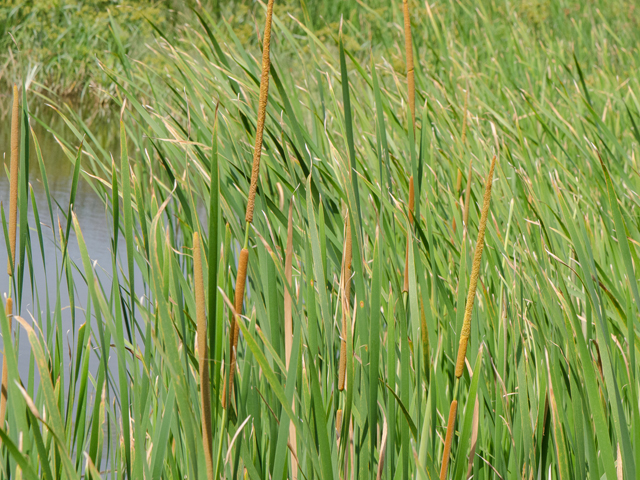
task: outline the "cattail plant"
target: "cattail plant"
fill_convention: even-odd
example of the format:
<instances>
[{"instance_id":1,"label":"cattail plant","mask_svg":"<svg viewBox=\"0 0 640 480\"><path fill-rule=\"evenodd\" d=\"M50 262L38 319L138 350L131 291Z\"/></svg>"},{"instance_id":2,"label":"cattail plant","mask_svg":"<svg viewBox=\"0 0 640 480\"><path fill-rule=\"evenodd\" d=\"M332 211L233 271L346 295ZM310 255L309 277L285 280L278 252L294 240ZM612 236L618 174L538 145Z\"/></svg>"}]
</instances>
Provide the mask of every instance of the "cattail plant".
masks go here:
<instances>
[{"instance_id":1,"label":"cattail plant","mask_svg":"<svg viewBox=\"0 0 640 480\"><path fill-rule=\"evenodd\" d=\"M262 66L260 86L257 125L250 188L249 188L245 220L245 234L244 245L240 253L234 299L235 314L232 319L230 337L230 362L228 376L228 382L223 393L223 409L227 406L232 397L232 393L236 361L236 353L239 331L236 316L241 314L244 294L248 263L248 238L250 225L253 219L256 192L260 166L260 162L269 86L270 52L271 28L274 0L269 0L267 7L267 13L263 38Z\"/></svg>"},{"instance_id":2,"label":"cattail plant","mask_svg":"<svg viewBox=\"0 0 640 480\"><path fill-rule=\"evenodd\" d=\"M441 467L440 480L444 480L446 477L452 437L455 426L455 422L457 407L457 392L459 379L462 375L464 368L466 353L471 326L471 317L473 309L477 287L484 244L484 239L490 204L493 175L496 161L496 157L494 156L491 163L489 173L486 181L478 235L472 263L472 268L468 293L466 301L463 323L461 330L455 372L456 377L453 398L450 409L445 440L445 447Z\"/></svg>"},{"instance_id":3,"label":"cattail plant","mask_svg":"<svg viewBox=\"0 0 640 480\"><path fill-rule=\"evenodd\" d=\"M205 309L205 299L202 262L201 253L201 243L199 233L195 232L193 236L193 253L196 309L198 361L199 366L201 397L202 429L203 444L205 455L205 461L208 480L213 480L214 476L214 471L212 451L212 433L210 387L207 348L207 325Z\"/></svg>"},{"instance_id":4,"label":"cattail plant","mask_svg":"<svg viewBox=\"0 0 640 480\"><path fill-rule=\"evenodd\" d=\"M343 293L342 314L342 334L340 354L339 371L338 390L343 391L345 387L346 376L347 334L347 328L349 328L350 308L351 269L352 253L352 242L350 222L349 217L349 213L347 212L345 224L345 247L343 252L342 269L342 289Z\"/></svg>"},{"instance_id":5,"label":"cattail plant","mask_svg":"<svg viewBox=\"0 0 640 480\"><path fill-rule=\"evenodd\" d=\"M17 222L18 180L19 150L19 93L17 85L13 85L13 102L11 128L11 148L10 171L10 205L9 228L9 242L10 250L7 265L7 273L12 278L15 267L15 254ZM3 357L2 380L0 395L0 427L4 429L7 403L8 373L6 357ZM13 303L10 294L6 304L6 312L9 322L10 330L12 327L12 317Z\"/></svg>"}]
</instances>

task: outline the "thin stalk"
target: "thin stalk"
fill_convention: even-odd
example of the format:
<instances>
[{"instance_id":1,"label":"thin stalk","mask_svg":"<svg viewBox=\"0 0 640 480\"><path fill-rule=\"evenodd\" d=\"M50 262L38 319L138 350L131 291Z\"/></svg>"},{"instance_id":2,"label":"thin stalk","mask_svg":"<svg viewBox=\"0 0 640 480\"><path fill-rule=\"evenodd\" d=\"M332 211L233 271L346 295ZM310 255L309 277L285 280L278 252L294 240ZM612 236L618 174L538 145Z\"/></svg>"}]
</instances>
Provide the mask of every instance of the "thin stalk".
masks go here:
<instances>
[{"instance_id":1,"label":"thin stalk","mask_svg":"<svg viewBox=\"0 0 640 480\"><path fill-rule=\"evenodd\" d=\"M260 87L257 126L250 187L249 188L245 220L246 221L244 242L239 261L234 306L236 310L232 320L230 336L230 363L228 377L228 383L223 392L223 409L227 406L232 395L233 383L235 373L236 353L238 338L238 329L236 317L241 314L246 279L248 258L248 243L249 227L253 220L258 177L260 168L260 162L269 85L271 28L274 0L269 0L267 7L267 13L263 38L262 67Z\"/></svg>"}]
</instances>

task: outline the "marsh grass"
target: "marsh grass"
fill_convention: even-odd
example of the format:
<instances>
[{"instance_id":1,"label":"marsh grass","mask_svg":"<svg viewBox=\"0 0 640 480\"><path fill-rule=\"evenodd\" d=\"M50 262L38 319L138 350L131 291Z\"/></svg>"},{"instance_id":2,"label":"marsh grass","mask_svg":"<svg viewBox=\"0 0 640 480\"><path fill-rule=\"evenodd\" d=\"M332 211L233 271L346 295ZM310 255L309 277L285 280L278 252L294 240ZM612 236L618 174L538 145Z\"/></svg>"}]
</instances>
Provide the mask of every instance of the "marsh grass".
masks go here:
<instances>
[{"instance_id":1,"label":"marsh grass","mask_svg":"<svg viewBox=\"0 0 640 480\"><path fill-rule=\"evenodd\" d=\"M122 109L120 162L115 162L75 112L53 101L78 141L59 142L75 168L70 183L88 182L100 195L112 225L112 278L99 277L73 209L74 195L54 213L53 204L30 226L21 212L38 207L28 196L28 169L19 171L14 315L28 341L33 373L20 379L17 353L11 341L4 344L8 381L7 428L2 428L2 476L29 478L208 478L306 478L473 479L517 478L638 478L640 451L637 369L639 203L637 145L640 140L635 15L623 1L548 7L546 21L529 23L528 9L508 2L411 3L416 119L414 132L405 79L404 14L400 2L380 13L359 5L386 42L368 43L373 36L348 17L326 42L320 41L309 19L273 16L268 102L261 103L264 71L260 48L241 42L231 27L198 10L202 23L171 44L160 33L153 47L171 64L167 70L131 61L127 71L107 70L118 87L114 100ZM88 286L86 310L79 312L69 345L59 321L60 294L37 291L41 301L33 312L20 301L21 290L38 286L26 280L42 241L41 224L51 224L60 253L46 268L71 293L81 281ZM211 434L204 439L201 371L210 366ZM27 92L22 93L20 144L30 138ZM66 253L71 235L78 241L80 263ZM10 320L0 312L3 339L11 336ZM143 280L134 283L130 271L138 269ZM465 181L464 208L458 206Z\"/></svg>"}]
</instances>

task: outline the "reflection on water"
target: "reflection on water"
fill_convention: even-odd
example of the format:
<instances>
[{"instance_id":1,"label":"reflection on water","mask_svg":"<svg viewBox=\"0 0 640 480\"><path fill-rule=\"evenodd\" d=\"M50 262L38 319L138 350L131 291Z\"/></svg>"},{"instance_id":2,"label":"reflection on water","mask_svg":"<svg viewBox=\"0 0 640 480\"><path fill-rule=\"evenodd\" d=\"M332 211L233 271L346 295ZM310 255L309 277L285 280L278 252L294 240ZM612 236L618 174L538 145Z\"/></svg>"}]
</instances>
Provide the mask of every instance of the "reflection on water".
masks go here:
<instances>
[{"instance_id":1,"label":"reflection on water","mask_svg":"<svg viewBox=\"0 0 640 480\"><path fill-rule=\"evenodd\" d=\"M59 279L56 273L56 263L62 274L60 264L62 256L58 243L54 243L53 227L57 230L58 217L64 230L66 226L65 214L69 203L73 172L73 166L52 134L32 118L31 127L40 145L52 200L54 220L56 224L52 227L40 169L32 140L30 145L29 180L37 207L42 229L44 256L43 260L37 233L33 208L30 202L28 215L33 263L33 291L29 274L25 272L22 302L19 315L28 320L34 319L46 335L49 322L53 321L53 312L47 312L46 300L48 291L51 309L55 307L56 291L59 283L63 334L72 347L79 326L86 321L84 309L87 297L87 288L77 273L74 292L76 320L73 326L65 276ZM97 262L96 269L104 280L111 276L111 229L104 204L89 184L81 179L78 186L74 210L78 218L91 259ZM10 159L10 116L6 115L0 122L0 157L4 164L3 173L0 177L0 198L7 220L9 215L9 183L8 174ZM91 128L104 148L117 158L119 148L117 114L93 118ZM75 146L79 143L55 111L43 103L29 103L30 112ZM10 279L6 272L7 259L4 234L0 227L0 291L5 299L8 292ZM29 370L30 349L26 335L21 335L18 353L21 377L26 380ZM68 246L70 258L83 270L76 239L72 228Z\"/></svg>"}]
</instances>

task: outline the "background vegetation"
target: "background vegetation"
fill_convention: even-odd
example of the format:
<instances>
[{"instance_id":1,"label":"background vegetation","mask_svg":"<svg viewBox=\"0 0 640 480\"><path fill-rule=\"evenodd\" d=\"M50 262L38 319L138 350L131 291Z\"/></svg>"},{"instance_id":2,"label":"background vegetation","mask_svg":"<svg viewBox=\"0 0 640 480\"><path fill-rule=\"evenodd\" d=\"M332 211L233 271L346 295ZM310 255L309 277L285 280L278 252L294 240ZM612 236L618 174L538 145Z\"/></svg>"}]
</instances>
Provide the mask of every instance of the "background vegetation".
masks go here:
<instances>
[{"instance_id":1,"label":"background vegetation","mask_svg":"<svg viewBox=\"0 0 640 480\"><path fill-rule=\"evenodd\" d=\"M239 252L245 241L244 221L257 119L264 4L217 19L202 8L178 37L156 30L153 52L163 63L122 56L119 64L104 68L113 85L111 99L122 111L119 152L108 152L73 109L54 102L77 141L61 143L74 167L73 184L88 181L104 200L112 230L112 277L99 275L73 212L74 194L66 206L39 212L29 195L28 169L21 169L20 208L48 221L60 253L55 261L41 257L43 237L40 220L29 226L21 213L18 273L14 278L15 313L29 319L19 292L29 288L40 302L32 320L19 320L19 335L28 335L32 367L27 378L19 378L16 349L7 341L10 411L3 437L3 476L29 478L208 478L203 439L202 390L209 392L215 478L439 478L450 406L455 397L459 403L447 478L640 479L640 422L638 384L638 253L640 226L638 35L639 12L631 2L411 2L417 114L414 133L408 104L401 3L375 8L359 2L341 23L319 25L310 6L275 8L269 98L254 222L249 231L249 268L231 407L222 409L223 383L228 368L230 324ZM492 157L496 157L492 198L465 369L458 382L454 370L485 183ZM72 299L78 283L88 284L86 311L75 311L72 333L60 327L60 292L36 292L29 275L33 262L43 262ZM352 274L344 275L347 218L353 239ZM23 92L22 146L29 140L29 92ZM201 237L204 307L193 260ZM346 345L346 390L338 391L341 341ZM66 250L71 234L78 240L81 262L74 263ZM207 330L196 335L199 311L206 306ZM410 175L414 177L414 212L408 207ZM0 313L3 338L10 338L9 321ZM408 256L408 292L403 292L405 251ZM204 361L211 368L210 384L201 379ZM37 152L46 188L46 158ZM284 334L290 314L293 337Z\"/></svg>"}]
</instances>

